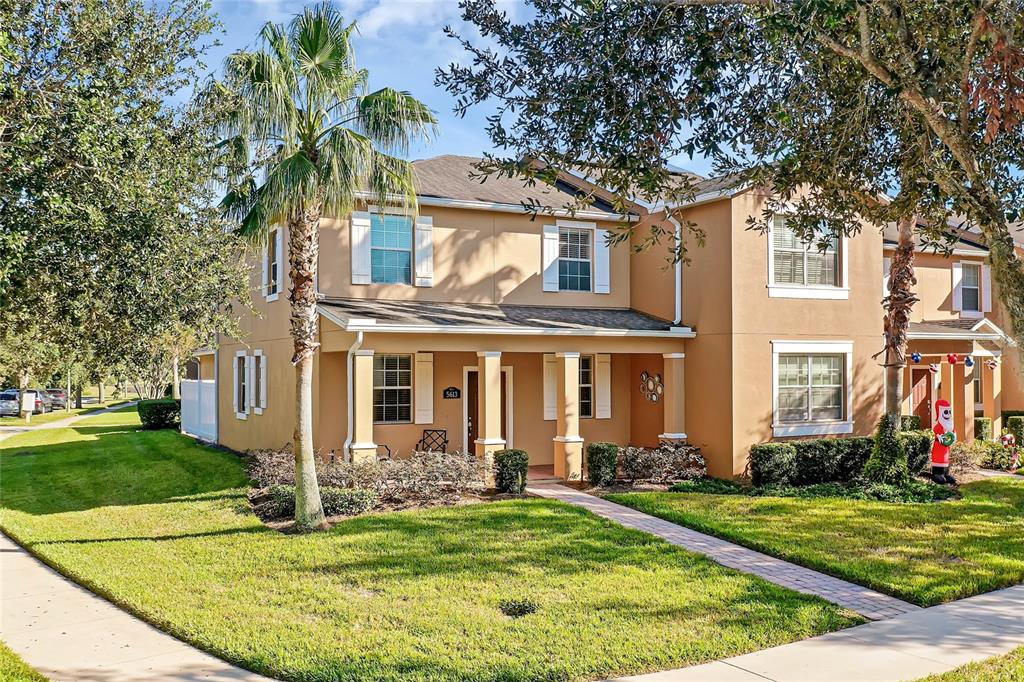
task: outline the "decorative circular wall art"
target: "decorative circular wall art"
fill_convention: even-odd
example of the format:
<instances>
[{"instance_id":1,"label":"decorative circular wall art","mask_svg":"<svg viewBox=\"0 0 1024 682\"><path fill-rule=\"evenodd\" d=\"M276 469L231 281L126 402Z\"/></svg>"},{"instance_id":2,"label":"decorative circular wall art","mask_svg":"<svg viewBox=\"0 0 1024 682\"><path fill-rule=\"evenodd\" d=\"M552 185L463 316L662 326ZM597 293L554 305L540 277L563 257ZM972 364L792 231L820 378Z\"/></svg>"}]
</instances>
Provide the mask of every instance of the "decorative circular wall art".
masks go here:
<instances>
[{"instance_id":1,"label":"decorative circular wall art","mask_svg":"<svg viewBox=\"0 0 1024 682\"><path fill-rule=\"evenodd\" d=\"M658 402L664 394L664 386L661 374L653 374L643 371L640 376L640 392L643 397L652 402Z\"/></svg>"}]
</instances>

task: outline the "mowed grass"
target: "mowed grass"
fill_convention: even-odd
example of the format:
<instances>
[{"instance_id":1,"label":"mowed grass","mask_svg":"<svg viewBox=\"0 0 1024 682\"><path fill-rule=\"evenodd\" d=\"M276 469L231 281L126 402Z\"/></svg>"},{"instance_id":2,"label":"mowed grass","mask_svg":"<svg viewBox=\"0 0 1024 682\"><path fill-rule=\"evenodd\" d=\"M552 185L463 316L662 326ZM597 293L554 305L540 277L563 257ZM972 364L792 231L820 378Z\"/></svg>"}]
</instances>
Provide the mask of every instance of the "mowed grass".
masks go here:
<instances>
[{"instance_id":1,"label":"mowed grass","mask_svg":"<svg viewBox=\"0 0 1024 682\"><path fill-rule=\"evenodd\" d=\"M860 622L858 617L827 603L724 568L643 533L625 529L566 505L544 500L509 501L423 511L370 515L345 522L326 533L289 537L265 528L249 510L243 466L236 456L196 444L173 432L140 431L134 409L87 419L74 427L20 435L0 443L3 529L61 571L166 630L217 655L251 669L290 680L583 680L683 666L781 644ZM537 612L510 619L498 608L504 599L533 599Z\"/></svg>"},{"instance_id":2,"label":"mowed grass","mask_svg":"<svg viewBox=\"0 0 1024 682\"><path fill-rule=\"evenodd\" d=\"M2 642L0 642L0 680L7 682L46 682L46 678L28 665L21 658Z\"/></svg>"},{"instance_id":3,"label":"mowed grass","mask_svg":"<svg viewBox=\"0 0 1024 682\"><path fill-rule=\"evenodd\" d=\"M1024 682L1024 646L1006 655L975 663L971 663L946 673L925 678L922 682Z\"/></svg>"},{"instance_id":4,"label":"mowed grass","mask_svg":"<svg viewBox=\"0 0 1024 682\"><path fill-rule=\"evenodd\" d=\"M0 417L0 426L33 426L55 422L74 416L85 415L115 406L125 401L116 401L103 404L85 406L81 408L72 408L69 412L63 408L56 408L51 412L44 414L33 414L29 422L20 417L10 416Z\"/></svg>"},{"instance_id":5,"label":"mowed grass","mask_svg":"<svg viewBox=\"0 0 1024 682\"><path fill-rule=\"evenodd\" d=\"M994 478L962 486L962 499L930 504L899 504L831 498L810 499L679 493L634 493L610 495L609 499L684 526L698 530L927 606L1024 582L1024 479Z\"/></svg>"}]
</instances>

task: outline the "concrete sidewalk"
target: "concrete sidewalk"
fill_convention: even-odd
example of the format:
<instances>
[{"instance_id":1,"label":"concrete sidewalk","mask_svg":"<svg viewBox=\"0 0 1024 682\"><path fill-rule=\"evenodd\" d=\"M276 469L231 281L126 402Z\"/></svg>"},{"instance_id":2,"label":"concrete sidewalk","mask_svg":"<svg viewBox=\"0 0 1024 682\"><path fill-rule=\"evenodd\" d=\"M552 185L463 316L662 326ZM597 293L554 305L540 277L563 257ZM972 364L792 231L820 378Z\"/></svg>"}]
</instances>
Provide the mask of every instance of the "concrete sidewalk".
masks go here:
<instances>
[{"instance_id":1,"label":"concrete sidewalk","mask_svg":"<svg viewBox=\"0 0 1024 682\"><path fill-rule=\"evenodd\" d=\"M4 426L0 425L0 440L13 435L26 432L48 429L63 428L70 426L81 420L109 413L115 411L132 407L136 405L139 401L130 401L92 412L70 416L63 419L52 422L33 425L32 424L20 426Z\"/></svg>"},{"instance_id":2,"label":"concrete sidewalk","mask_svg":"<svg viewBox=\"0 0 1024 682\"><path fill-rule=\"evenodd\" d=\"M30 665L54 682L115 682L218 681L271 682L268 678L243 670L198 650L138 619L60 575L29 554L6 536L0 533L0 638Z\"/></svg>"},{"instance_id":3,"label":"concrete sidewalk","mask_svg":"<svg viewBox=\"0 0 1024 682\"><path fill-rule=\"evenodd\" d=\"M595 514L629 527L656 535L675 545L706 556L718 563L745 573L753 574L774 583L803 593L812 594L855 611L872 620L881 620L919 611L920 607L864 587L725 541L563 485L547 483L536 483L527 485L527 492L542 497L558 500L584 508Z\"/></svg>"},{"instance_id":4,"label":"concrete sidewalk","mask_svg":"<svg viewBox=\"0 0 1024 682\"><path fill-rule=\"evenodd\" d=\"M1024 585L973 597L802 641L707 664L620 679L632 682L821 682L894 682L919 679L926 676L951 670L964 664L1004 654L1024 644Z\"/></svg>"}]
</instances>

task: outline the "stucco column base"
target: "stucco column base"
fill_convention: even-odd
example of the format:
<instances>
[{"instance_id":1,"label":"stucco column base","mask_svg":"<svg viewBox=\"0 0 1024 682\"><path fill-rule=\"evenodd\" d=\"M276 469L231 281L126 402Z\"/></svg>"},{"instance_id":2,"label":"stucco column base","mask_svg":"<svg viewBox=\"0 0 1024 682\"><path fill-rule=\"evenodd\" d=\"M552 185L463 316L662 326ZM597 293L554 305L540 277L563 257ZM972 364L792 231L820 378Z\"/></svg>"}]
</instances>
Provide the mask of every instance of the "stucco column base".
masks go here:
<instances>
[{"instance_id":1,"label":"stucco column base","mask_svg":"<svg viewBox=\"0 0 1024 682\"><path fill-rule=\"evenodd\" d=\"M505 448L506 442L504 439L477 439L474 443L475 453L484 468L484 477L486 486L490 488L494 487L495 483L494 466L494 452Z\"/></svg>"},{"instance_id":2,"label":"stucco column base","mask_svg":"<svg viewBox=\"0 0 1024 682\"><path fill-rule=\"evenodd\" d=\"M350 446L351 455L353 463L360 464L371 462L375 462L377 458L377 448L376 444L370 443L357 443Z\"/></svg>"},{"instance_id":3,"label":"stucco column base","mask_svg":"<svg viewBox=\"0 0 1024 682\"><path fill-rule=\"evenodd\" d=\"M554 437L553 442L554 455L553 460L554 475L568 481L582 480L583 444L583 439L578 436Z\"/></svg>"}]
</instances>

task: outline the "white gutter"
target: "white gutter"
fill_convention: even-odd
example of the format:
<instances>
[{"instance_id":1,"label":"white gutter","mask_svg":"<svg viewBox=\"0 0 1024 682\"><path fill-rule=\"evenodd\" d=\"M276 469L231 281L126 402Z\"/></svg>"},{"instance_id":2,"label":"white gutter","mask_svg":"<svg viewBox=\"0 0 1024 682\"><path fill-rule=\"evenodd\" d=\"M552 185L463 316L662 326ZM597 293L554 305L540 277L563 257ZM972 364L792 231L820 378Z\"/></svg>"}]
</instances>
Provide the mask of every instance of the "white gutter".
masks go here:
<instances>
[{"instance_id":1,"label":"white gutter","mask_svg":"<svg viewBox=\"0 0 1024 682\"><path fill-rule=\"evenodd\" d=\"M520 204L455 199L426 196L417 196L418 205L462 209L504 212L520 214L528 214L532 211ZM592 210L580 210L573 212L562 209L554 209L550 213L541 211L538 215L552 215L556 217L570 217L585 218L594 220L635 222L640 219L636 216L623 216L618 214ZM356 197L367 200L380 199L368 192L362 191L356 193ZM401 200L395 196L396 202Z\"/></svg>"},{"instance_id":2,"label":"white gutter","mask_svg":"<svg viewBox=\"0 0 1024 682\"><path fill-rule=\"evenodd\" d=\"M990 254L987 250L972 249L955 248L948 252L949 255L986 257ZM921 253L932 253L945 256L946 252L937 251L930 248L916 247L914 252ZM883 244L883 252L894 252L898 246L890 244Z\"/></svg>"},{"instance_id":3,"label":"white gutter","mask_svg":"<svg viewBox=\"0 0 1024 682\"><path fill-rule=\"evenodd\" d=\"M353 437L354 405L353 407L354 387L354 378L353 359L355 352L359 350L362 345L364 336L362 331L359 331L354 342L348 351L346 358L347 423L346 424L346 436L342 450L344 459L348 460L350 456L349 449L351 445Z\"/></svg>"},{"instance_id":4,"label":"white gutter","mask_svg":"<svg viewBox=\"0 0 1024 682\"><path fill-rule=\"evenodd\" d=\"M682 304L683 286L682 279L683 275L682 262L679 254L677 253L674 265L675 287L675 302L673 324L676 325L680 324L682 320ZM669 217L669 222L675 226L675 238L677 246L681 244L681 224L674 218Z\"/></svg>"},{"instance_id":5,"label":"white gutter","mask_svg":"<svg viewBox=\"0 0 1024 682\"><path fill-rule=\"evenodd\" d=\"M952 333L940 332L908 332L907 336L908 340L980 340L1001 341L1006 338L1002 335L991 333L992 334L972 332Z\"/></svg>"}]
</instances>

